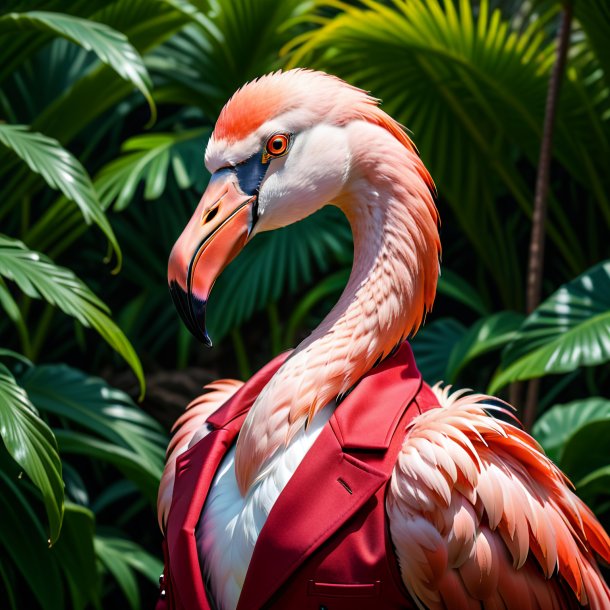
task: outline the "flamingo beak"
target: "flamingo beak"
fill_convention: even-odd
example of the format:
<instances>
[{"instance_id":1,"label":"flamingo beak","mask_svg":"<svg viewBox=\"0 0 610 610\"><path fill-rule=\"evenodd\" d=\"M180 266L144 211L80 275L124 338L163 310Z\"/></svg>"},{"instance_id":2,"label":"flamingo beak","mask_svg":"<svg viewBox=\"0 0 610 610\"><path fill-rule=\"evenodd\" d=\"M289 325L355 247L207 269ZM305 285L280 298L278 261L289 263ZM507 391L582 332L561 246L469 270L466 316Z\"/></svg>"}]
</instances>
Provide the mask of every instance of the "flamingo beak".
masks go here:
<instances>
[{"instance_id":1,"label":"flamingo beak","mask_svg":"<svg viewBox=\"0 0 610 610\"><path fill-rule=\"evenodd\" d=\"M236 174L229 170L221 170L214 174L192 217L172 249L168 264L168 284L173 301L188 329L201 341L208 346L212 345L205 326L205 311L208 298L214 282L222 271L235 257L244 246L250 233L256 196L244 194L240 188Z\"/></svg>"}]
</instances>

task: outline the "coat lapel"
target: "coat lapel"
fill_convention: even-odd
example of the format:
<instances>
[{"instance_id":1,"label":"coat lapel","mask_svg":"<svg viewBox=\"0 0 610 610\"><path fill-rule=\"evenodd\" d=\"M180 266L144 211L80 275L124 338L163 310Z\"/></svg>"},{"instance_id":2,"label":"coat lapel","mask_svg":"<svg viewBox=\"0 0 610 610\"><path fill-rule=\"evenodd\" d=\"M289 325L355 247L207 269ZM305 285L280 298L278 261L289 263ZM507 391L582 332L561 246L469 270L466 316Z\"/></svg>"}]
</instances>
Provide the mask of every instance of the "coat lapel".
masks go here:
<instances>
[{"instance_id":1,"label":"coat lapel","mask_svg":"<svg viewBox=\"0 0 610 610\"><path fill-rule=\"evenodd\" d=\"M287 353L277 357L256 374L224 405L208 418L207 422L213 428L211 432L177 458L173 496L166 529L166 537L169 554L169 572L171 576L173 595L185 610L210 610L202 579L195 538L195 529L216 472L223 458L234 441L248 411L263 387L287 357Z\"/></svg>"},{"instance_id":2,"label":"coat lapel","mask_svg":"<svg viewBox=\"0 0 610 610\"><path fill-rule=\"evenodd\" d=\"M170 562L170 571L174 596L180 599L184 609L210 610L203 584L195 540L195 528L215 473L230 445L234 436L228 429L218 429L211 432L194 446L181 455L176 462L176 477L172 505L169 513L166 533Z\"/></svg>"},{"instance_id":3,"label":"coat lapel","mask_svg":"<svg viewBox=\"0 0 610 610\"><path fill-rule=\"evenodd\" d=\"M415 366L410 347L405 343L394 357L390 358L366 376L340 405L277 499L258 538L236 610L252 610L261 608L279 588L316 549L342 527L387 481L394 465L384 463L384 457L400 418L421 387L421 377ZM366 462L355 457L364 450L375 458ZM371 408L371 401L379 408Z\"/></svg>"}]
</instances>

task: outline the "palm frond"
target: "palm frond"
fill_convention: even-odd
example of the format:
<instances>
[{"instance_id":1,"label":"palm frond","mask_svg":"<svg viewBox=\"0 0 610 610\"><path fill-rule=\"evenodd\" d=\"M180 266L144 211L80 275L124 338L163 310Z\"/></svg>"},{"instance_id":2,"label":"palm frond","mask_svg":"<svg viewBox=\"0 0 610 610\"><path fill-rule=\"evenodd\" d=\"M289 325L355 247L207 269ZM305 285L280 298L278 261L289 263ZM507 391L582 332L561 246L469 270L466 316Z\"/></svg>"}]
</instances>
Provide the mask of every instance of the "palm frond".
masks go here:
<instances>
[{"instance_id":1,"label":"palm frond","mask_svg":"<svg viewBox=\"0 0 610 610\"><path fill-rule=\"evenodd\" d=\"M121 251L113 231L104 213L88 173L78 160L55 140L42 134L29 131L26 125L0 124L0 142L25 162L33 172L40 174L51 188L60 190L70 200L77 204L87 224L94 222L104 232L117 255L119 266L121 261Z\"/></svg>"},{"instance_id":2,"label":"palm frond","mask_svg":"<svg viewBox=\"0 0 610 610\"><path fill-rule=\"evenodd\" d=\"M41 298L78 320L83 325L95 329L128 363L136 375L143 391L144 387L144 378L141 364L133 348L121 330L110 318L108 308L70 270L53 264L51 260L39 253L28 250L22 242L0 235L0 275L15 282L24 293L33 298Z\"/></svg>"}]
</instances>

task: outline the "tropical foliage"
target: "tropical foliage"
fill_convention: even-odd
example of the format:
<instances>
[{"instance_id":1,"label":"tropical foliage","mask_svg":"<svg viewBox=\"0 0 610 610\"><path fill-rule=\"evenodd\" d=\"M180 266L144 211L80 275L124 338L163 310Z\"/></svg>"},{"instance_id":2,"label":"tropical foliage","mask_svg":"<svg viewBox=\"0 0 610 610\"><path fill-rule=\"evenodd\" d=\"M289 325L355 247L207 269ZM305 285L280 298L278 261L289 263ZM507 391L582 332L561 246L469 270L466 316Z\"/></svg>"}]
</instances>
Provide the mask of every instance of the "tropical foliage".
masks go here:
<instances>
[{"instance_id":1,"label":"tropical foliage","mask_svg":"<svg viewBox=\"0 0 610 610\"><path fill-rule=\"evenodd\" d=\"M575 18L555 129L543 302L530 316L524 313L525 275L536 174L549 77L555 58L560 3L549 0L521 3L497 0L320 0L111 0L7 0L0 11L0 308L0 473L0 578L9 608L146 607L152 605L161 561L153 507L168 433L149 413L171 422L206 376L246 376L276 353L298 342L332 305L347 281L352 253L350 230L342 216L330 207L296 225L257 237L220 277L209 304L209 320L216 351L204 353L178 321L165 288L167 255L209 179L202 164L203 150L221 106L242 82L283 66L307 66L328 70L382 98L384 108L409 128L438 185L444 252L436 309L412 343L425 378L507 395L526 379L540 378L541 391L534 434L604 521L610 526L610 455L607 450L610 343L610 173L610 12L604 0L574 0ZM135 403L147 383L149 392L140 406Z\"/></svg>"}]
</instances>

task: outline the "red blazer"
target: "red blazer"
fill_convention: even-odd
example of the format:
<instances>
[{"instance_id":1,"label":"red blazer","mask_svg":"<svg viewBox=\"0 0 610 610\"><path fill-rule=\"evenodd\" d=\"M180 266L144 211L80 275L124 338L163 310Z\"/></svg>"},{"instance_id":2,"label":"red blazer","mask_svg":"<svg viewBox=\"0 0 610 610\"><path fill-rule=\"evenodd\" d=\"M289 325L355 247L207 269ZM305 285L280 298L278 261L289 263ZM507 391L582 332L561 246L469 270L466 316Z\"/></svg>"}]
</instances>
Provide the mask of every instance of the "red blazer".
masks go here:
<instances>
[{"instance_id":1,"label":"red blazer","mask_svg":"<svg viewBox=\"0 0 610 610\"><path fill-rule=\"evenodd\" d=\"M396 353L366 375L338 407L276 501L258 538L236 610L274 609L359 610L416 608L403 585L389 534L385 506L385 492L409 422L420 413L438 405L434 395L417 370L409 345L405 342ZM261 390L287 356L283 354L260 371L208 420L214 430L176 460L176 477L164 544L165 568L160 587L164 592L156 610L211 610L201 577L194 532L216 470L238 433L249 409Z\"/></svg>"}]
</instances>

